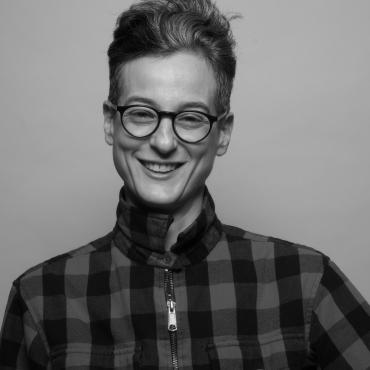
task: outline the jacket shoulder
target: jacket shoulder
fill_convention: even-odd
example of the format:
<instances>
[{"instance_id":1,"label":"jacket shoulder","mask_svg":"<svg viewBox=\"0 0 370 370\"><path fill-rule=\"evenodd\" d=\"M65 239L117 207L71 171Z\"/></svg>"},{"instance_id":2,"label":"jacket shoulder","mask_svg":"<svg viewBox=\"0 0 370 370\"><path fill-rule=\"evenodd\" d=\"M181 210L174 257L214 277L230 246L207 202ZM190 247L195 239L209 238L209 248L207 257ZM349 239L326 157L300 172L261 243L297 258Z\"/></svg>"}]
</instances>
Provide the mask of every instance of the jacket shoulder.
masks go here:
<instances>
[{"instance_id":1,"label":"jacket shoulder","mask_svg":"<svg viewBox=\"0 0 370 370\"><path fill-rule=\"evenodd\" d=\"M108 234L89 243L69 251L53 257L42 262L28 269L23 273L14 281L14 286L19 287L26 286L28 281L31 281L38 277L39 279L42 275L49 274L61 275L62 271L64 270L67 263L73 265L77 264L83 265L83 261L88 261L91 255L95 253L103 252L108 248L110 248L112 237L112 232L108 233Z\"/></svg>"},{"instance_id":2,"label":"jacket shoulder","mask_svg":"<svg viewBox=\"0 0 370 370\"><path fill-rule=\"evenodd\" d=\"M238 248L248 246L254 253L260 257L271 258L277 258L285 256L292 256L296 255L301 256L310 256L314 259L316 259L319 264L324 264L329 258L322 252L309 246L271 236L268 236L248 231L238 227L227 225L223 225L223 229L230 248Z\"/></svg>"}]
</instances>

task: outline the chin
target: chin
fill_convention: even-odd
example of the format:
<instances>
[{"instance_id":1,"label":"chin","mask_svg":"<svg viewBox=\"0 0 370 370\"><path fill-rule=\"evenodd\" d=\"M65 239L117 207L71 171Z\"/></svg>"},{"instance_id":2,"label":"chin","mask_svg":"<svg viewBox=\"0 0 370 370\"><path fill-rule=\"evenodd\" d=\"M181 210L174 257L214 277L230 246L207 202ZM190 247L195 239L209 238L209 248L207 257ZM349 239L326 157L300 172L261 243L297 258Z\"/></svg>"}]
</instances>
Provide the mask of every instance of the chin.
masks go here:
<instances>
[{"instance_id":1,"label":"chin","mask_svg":"<svg viewBox=\"0 0 370 370\"><path fill-rule=\"evenodd\" d=\"M147 208L160 213L162 212L167 213L171 212L180 207L183 202L183 190L177 190L172 187L155 187L153 188L140 186L132 188L128 186L126 187L128 195L131 199L133 203L140 207Z\"/></svg>"},{"instance_id":2,"label":"chin","mask_svg":"<svg viewBox=\"0 0 370 370\"><path fill-rule=\"evenodd\" d=\"M169 192L164 190L165 191L157 191L147 192L139 194L139 199L141 203L145 205L145 206L154 210L160 211L169 212L173 211L179 207L180 207L183 202L181 198L181 194Z\"/></svg>"}]
</instances>

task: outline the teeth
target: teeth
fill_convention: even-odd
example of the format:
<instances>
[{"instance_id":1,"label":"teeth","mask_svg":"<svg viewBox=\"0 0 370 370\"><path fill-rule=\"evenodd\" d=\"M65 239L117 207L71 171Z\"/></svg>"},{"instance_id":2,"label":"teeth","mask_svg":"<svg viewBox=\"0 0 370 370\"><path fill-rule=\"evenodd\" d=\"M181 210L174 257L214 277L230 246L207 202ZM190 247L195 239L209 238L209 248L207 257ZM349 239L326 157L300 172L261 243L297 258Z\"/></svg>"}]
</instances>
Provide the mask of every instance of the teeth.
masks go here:
<instances>
[{"instance_id":1,"label":"teeth","mask_svg":"<svg viewBox=\"0 0 370 370\"><path fill-rule=\"evenodd\" d=\"M179 166L175 164L162 164L151 162L142 162L146 168L147 168L152 171L157 172L164 173L169 172L174 170Z\"/></svg>"}]
</instances>

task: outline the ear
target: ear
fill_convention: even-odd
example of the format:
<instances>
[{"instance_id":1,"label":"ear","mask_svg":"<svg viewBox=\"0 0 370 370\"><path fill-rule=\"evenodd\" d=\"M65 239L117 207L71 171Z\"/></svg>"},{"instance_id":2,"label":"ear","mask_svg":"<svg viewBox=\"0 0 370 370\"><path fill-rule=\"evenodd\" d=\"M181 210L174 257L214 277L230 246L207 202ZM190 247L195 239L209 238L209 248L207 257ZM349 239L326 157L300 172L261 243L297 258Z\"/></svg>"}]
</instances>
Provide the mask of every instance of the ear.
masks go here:
<instances>
[{"instance_id":1,"label":"ear","mask_svg":"<svg viewBox=\"0 0 370 370\"><path fill-rule=\"evenodd\" d=\"M220 156L224 155L227 151L230 140L233 127L234 119L234 114L230 111L224 118L219 121L219 139L217 151L217 155Z\"/></svg>"},{"instance_id":2,"label":"ear","mask_svg":"<svg viewBox=\"0 0 370 370\"><path fill-rule=\"evenodd\" d=\"M112 106L112 104L107 100L103 102L104 127L105 139L105 140L108 145L112 145L114 140L114 119L116 112Z\"/></svg>"}]
</instances>

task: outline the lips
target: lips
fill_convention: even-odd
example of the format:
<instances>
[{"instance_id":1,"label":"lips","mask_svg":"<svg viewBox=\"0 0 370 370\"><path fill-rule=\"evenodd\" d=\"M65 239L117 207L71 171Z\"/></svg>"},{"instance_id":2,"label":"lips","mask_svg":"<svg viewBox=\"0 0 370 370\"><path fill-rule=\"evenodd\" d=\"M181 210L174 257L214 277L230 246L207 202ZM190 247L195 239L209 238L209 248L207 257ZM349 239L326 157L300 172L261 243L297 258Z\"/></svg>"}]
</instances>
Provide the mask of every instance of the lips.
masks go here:
<instances>
[{"instance_id":1,"label":"lips","mask_svg":"<svg viewBox=\"0 0 370 370\"><path fill-rule=\"evenodd\" d=\"M139 160L142 165L147 169L152 172L160 174L164 174L169 173L177 169L185 163L181 162L157 162L153 161Z\"/></svg>"}]
</instances>

